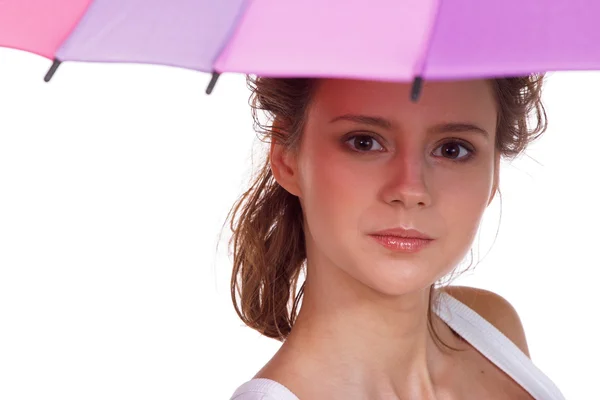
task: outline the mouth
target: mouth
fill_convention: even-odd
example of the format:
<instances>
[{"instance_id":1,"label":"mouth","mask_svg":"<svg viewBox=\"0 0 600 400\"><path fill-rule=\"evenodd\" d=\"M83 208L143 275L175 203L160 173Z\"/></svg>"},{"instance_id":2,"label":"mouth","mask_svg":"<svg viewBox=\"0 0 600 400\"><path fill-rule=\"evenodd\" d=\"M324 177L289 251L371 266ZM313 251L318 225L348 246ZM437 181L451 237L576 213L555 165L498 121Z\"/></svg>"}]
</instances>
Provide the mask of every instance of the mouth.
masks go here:
<instances>
[{"instance_id":1,"label":"mouth","mask_svg":"<svg viewBox=\"0 0 600 400\"><path fill-rule=\"evenodd\" d=\"M414 253L419 251L428 246L434 239L428 235L414 229L394 228L373 233L369 235L377 242L381 245L390 250L408 253Z\"/></svg>"}]
</instances>

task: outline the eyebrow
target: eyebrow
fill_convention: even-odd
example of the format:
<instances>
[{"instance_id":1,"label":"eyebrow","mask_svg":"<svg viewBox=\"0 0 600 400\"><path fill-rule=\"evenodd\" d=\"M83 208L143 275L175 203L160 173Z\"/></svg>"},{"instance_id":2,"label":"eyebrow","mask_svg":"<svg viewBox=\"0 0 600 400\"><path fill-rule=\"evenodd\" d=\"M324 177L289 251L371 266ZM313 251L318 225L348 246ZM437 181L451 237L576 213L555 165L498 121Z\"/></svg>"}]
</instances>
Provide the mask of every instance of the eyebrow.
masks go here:
<instances>
[{"instance_id":1,"label":"eyebrow","mask_svg":"<svg viewBox=\"0 0 600 400\"><path fill-rule=\"evenodd\" d=\"M430 134L455 133L468 132L475 132L480 133L489 139L490 137L489 133L484 129L474 124L461 122L462 123L455 123L449 122L447 123L441 123L428 128L427 132ZM357 114L346 114L334 118L329 122L332 123L339 121L348 121L377 127L390 130L395 126L390 120L381 117Z\"/></svg>"},{"instance_id":2,"label":"eyebrow","mask_svg":"<svg viewBox=\"0 0 600 400\"><path fill-rule=\"evenodd\" d=\"M357 123L362 124L370 125L386 129L392 129L393 125L390 121L384 118L380 117L364 115L354 114L346 114L334 118L329 122L332 123L339 121L348 121Z\"/></svg>"}]
</instances>

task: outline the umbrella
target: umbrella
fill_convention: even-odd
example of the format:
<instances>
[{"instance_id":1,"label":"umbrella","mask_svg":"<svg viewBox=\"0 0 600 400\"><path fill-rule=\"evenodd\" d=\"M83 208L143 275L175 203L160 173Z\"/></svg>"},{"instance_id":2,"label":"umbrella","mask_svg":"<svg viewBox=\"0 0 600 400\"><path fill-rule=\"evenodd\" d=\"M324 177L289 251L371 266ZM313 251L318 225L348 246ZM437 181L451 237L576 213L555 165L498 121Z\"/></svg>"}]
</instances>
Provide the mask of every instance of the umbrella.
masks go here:
<instances>
[{"instance_id":1,"label":"umbrella","mask_svg":"<svg viewBox=\"0 0 600 400\"><path fill-rule=\"evenodd\" d=\"M417 99L423 79L461 79L523 75L543 71L600 69L600 29L598 23L600 4L597 0L512 0L492 1L470 0L326 0L70 0L2 0L0 4L0 45L35 53L54 60L44 80L49 81L62 61L146 63L167 65L213 73L206 93L211 92L219 75L225 71L275 77L332 77L413 82L413 99Z\"/></svg>"}]
</instances>

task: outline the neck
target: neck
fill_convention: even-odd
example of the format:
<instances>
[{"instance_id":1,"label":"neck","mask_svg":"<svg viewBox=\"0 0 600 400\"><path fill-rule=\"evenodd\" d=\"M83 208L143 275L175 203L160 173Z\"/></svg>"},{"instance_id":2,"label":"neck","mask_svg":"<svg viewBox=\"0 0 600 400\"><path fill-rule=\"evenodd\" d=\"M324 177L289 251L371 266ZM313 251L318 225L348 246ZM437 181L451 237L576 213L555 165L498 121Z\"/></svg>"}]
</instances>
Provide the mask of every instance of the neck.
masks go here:
<instances>
[{"instance_id":1,"label":"neck","mask_svg":"<svg viewBox=\"0 0 600 400\"><path fill-rule=\"evenodd\" d=\"M309 267L301 309L291 333L275 358L281 361L280 365L294 365L296 383L288 379L289 388L302 398L322 397L328 391L338 398L389 398L391 394L401 398L435 398L435 392L440 392L453 363L452 354L435 342L428 328L429 287L423 290L398 296L386 296L360 284L349 276L323 277L311 280L311 271ZM433 327L443 341L455 347L457 342L450 329L434 313L432 321ZM321 394L302 392L309 382L322 380L323 384L314 385ZM336 285L320 285L321 282L336 282ZM333 273L340 275L339 269L332 269Z\"/></svg>"}]
</instances>

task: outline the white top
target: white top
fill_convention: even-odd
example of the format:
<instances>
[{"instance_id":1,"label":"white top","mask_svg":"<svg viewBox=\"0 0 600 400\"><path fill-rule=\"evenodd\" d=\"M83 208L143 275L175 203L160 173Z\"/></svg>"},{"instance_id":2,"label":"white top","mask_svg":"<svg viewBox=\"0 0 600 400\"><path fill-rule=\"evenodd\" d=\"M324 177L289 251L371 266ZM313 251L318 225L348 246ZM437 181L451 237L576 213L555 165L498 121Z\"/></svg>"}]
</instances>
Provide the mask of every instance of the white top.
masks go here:
<instances>
[{"instance_id":1,"label":"white top","mask_svg":"<svg viewBox=\"0 0 600 400\"><path fill-rule=\"evenodd\" d=\"M527 391L537 400L565 400L565 398L557 387L515 344L496 328L473 310L446 292L440 292L440 303L438 307L434 307L434 312L455 331L482 354L506 373ZM250 380L237 388L230 400L299 400L297 396L280 383L269 379L260 378Z\"/></svg>"}]
</instances>

